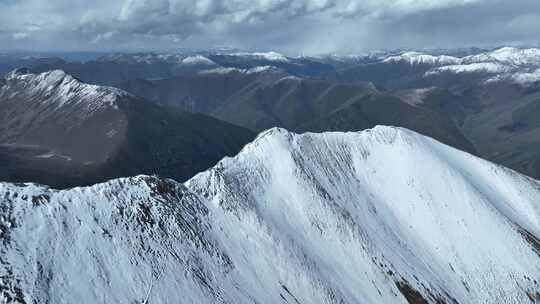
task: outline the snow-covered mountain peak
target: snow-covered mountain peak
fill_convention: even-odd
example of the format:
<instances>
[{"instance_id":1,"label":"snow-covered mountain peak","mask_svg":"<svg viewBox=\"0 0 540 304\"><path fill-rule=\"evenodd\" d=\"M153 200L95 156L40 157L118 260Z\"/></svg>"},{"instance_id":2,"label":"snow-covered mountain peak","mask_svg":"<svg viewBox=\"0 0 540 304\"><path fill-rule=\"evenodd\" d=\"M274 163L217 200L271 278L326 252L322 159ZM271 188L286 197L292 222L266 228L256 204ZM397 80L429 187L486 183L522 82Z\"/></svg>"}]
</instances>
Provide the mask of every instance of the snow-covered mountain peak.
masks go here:
<instances>
[{"instance_id":1,"label":"snow-covered mountain peak","mask_svg":"<svg viewBox=\"0 0 540 304\"><path fill-rule=\"evenodd\" d=\"M217 65L215 62L208 58L204 56L200 55L196 54L198 55L190 56L186 57L181 60L181 64L186 65L205 65L212 66Z\"/></svg>"},{"instance_id":2,"label":"snow-covered mountain peak","mask_svg":"<svg viewBox=\"0 0 540 304\"><path fill-rule=\"evenodd\" d=\"M36 103L47 104L54 107L59 108L65 105L73 105L77 104L89 111L93 111L104 106L115 106L115 102L121 97L131 96L130 94L117 88L87 84L82 82L61 70L54 70L41 73L33 73L28 69L17 69L7 74L6 79L6 83L0 90L0 94L4 95L7 94L12 98L20 94L26 96L26 99L33 99Z\"/></svg>"},{"instance_id":3,"label":"snow-covered mountain peak","mask_svg":"<svg viewBox=\"0 0 540 304\"><path fill-rule=\"evenodd\" d=\"M241 52L230 54L234 56L244 57L261 60L273 61L280 62L289 62L290 60L284 55L280 53L274 51L271 51L267 52Z\"/></svg>"},{"instance_id":4,"label":"snow-covered mountain peak","mask_svg":"<svg viewBox=\"0 0 540 304\"><path fill-rule=\"evenodd\" d=\"M270 73L283 73L283 70L273 66L257 66L245 69L230 67L221 67L199 71L199 74L203 75L208 74L222 74L239 73L249 75L253 74Z\"/></svg>"},{"instance_id":5,"label":"snow-covered mountain peak","mask_svg":"<svg viewBox=\"0 0 540 304\"><path fill-rule=\"evenodd\" d=\"M407 129L398 127L390 126L378 125L373 128L355 132L341 132L309 133L298 134L281 127L274 127L262 132L256 137L254 141L245 146L247 150L253 149L250 146L258 146L264 142L280 142L293 149L295 148L294 144L297 139L305 137L312 137L321 139L333 137L339 137L347 139L357 136L361 136L361 138L371 138L368 140L378 140L383 142L390 143L396 139L396 137L410 137L418 134Z\"/></svg>"},{"instance_id":6,"label":"snow-covered mountain peak","mask_svg":"<svg viewBox=\"0 0 540 304\"><path fill-rule=\"evenodd\" d=\"M485 63L494 63L519 66L532 65L540 65L540 48L529 48L525 49L512 47L504 47L492 51L466 56L461 58L447 55L434 55L413 51L387 57L382 61L388 63L405 62L411 64L442 65L459 65Z\"/></svg>"},{"instance_id":7,"label":"snow-covered mountain peak","mask_svg":"<svg viewBox=\"0 0 540 304\"><path fill-rule=\"evenodd\" d=\"M62 70L53 70L37 74L32 72L29 69L24 68L18 69L8 73L6 79L11 82L25 83L29 85L33 85L41 87L48 87L52 85L60 85L77 86L82 84L76 79Z\"/></svg>"},{"instance_id":8,"label":"snow-covered mountain peak","mask_svg":"<svg viewBox=\"0 0 540 304\"><path fill-rule=\"evenodd\" d=\"M400 55L387 57L383 62L392 63L407 63L413 65L418 65L422 64L427 65L439 65L456 64L460 62L460 59L452 56L443 55L435 56L418 52L407 52Z\"/></svg>"},{"instance_id":9,"label":"snow-covered mountain peak","mask_svg":"<svg viewBox=\"0 0 540 304\"><path fill-rule=\"evenodd\" d=\"M469 63L474 62L489 62L496 61L507 64L512 65L520 66L535 65L540 65L540 49L536 48L527 48L503 47L490 52L483 53L475 55L468 56L463 58L463 62Z\"/></svg>"},{"instance_id":10,"label":"snow-covered mountain peak","mask_svg":"<svg viewBox=\"0 0 540 304\"><path fill-rule=\"evenodd\" d=\"M406 282L430 303L441 302L475 303L482 302L523 302L540 287L527 280L540 274L540 260L534 248L534 236L540 233L540 215L536 200L540 198L540 184L518 174L449 147L406 129L379 126L367 131L344 133L337 132L296 134L277 128L266 131L234 158L225 159L213 169L200 174L187 183L188 188L209 198L213 210L228 210L240 218L232 225L238 232L250 234L246 238L233 236L243 247L248 239L277 240L261 251L273 257L257 262L260 268L272 267L273 261L308 255L307 261L299 258L298 265L309 263L309 276L314 275L316 281L340 290L339 295L344 302L393 303L400 300L390 298L392 282ZM362 283L359 274L374 280L375 288ZM507 277L511 273L517 280L487 280L486 277ZM337 288L329 282L337 280L338 276L348 283ZM245 221L260 228L244 228ZM283 268L296 269L293 262ZM322 264L340 271L334 273ZM521 261L533 261L534 267Z\"/></svg>"},{"instance_id":11,"label":"snow-covered mountain peak","mask_svg":"<svg viewBox=\"0 0 540 304\"><path fill-rule=\"evenodd\" d=\"M105 55L97 59L98 61L107 62L120 62L132 64L153 64L163 62L174 63L178 63L184 56L177 54L168 54L146 53L135 53L131 54L113 54Z\"/></svg>"},{"instance_id":12,"label":"snow-covered mountain peak","mask_svg":"<svg viewBox=\"0 0 540 304\"><path fill-rule=\"evenodd\" d=\"M370 130L345 133L337 132L295 134L279 127L265 131L235 157L225 159L213 168L197 175L183 185L173 181L143 176L117 180L95 186L61 191L26 185L0 184L2 237L1 294L39 302L95 303L104 301L158 303L179 297L188 303L477 303L524 303L540 299L540 183L406 129L378 126Z\"/></svg>"},{"instance_id":13,"label":"snow-covered mountain peak","mask_svg":"<svg viewBox=\"0 0 540 304\"><path fill-rule=\"evenodd\" d=\"M436 64L437 60L432 60L431 69L426 72L424 76L436 76L443 73L462 74L462 73L484 75L489 75L484 79L486 82L501 81L509 81L523 85L527 85L539 81L536 72L540 66L540 48L526 48L504 47L491 51L467 56L460 58L456 58L443 64ZM398 60L392 57L385 59L385 62L394 62Z\"/></svg>"},{"instance_id":14,"label":"snow-covered mountain peak","mask_svg":"<svg viewBox=\"0 0 540 304\"><path fill-rule=\"evenodd\" d=\"M515 68L511 66L494 61L495 62L479 62L464 64L446 65L438 67L433 68L426 72L426 76L432 75L436 75L440 73L447 72L456 74L467 73L485 73L490 74L505 73L513 71Z\"/></svg>"},{"instance_id":15,"label":"snow-covered mountain peak","mask_svg":"<svg viewBox=\"0 0 540 304\"><path fill-rule=\"evenodd\" d=\"M281 141L290 142L295 133L289 131L283 128L278 127L274 127L261 132L260 132L254 140L250 143L245 146L243 150L251 150L264 142L269 141Z\"/></svg>"},{"instance_id":16,"label":"snow-covered mountain peak","mask_svg":"<svg viewBox=\"0 0 540 304\"><path fill-rule=\"evenodd\" d=\"M24 75L31 74L31 72L29 68L18 68L6 74L5 77L6 80L10 80L21 76Z\"/></svg>"},{"instance_id":17,"label":"snow-covered mountain peak","mask_svg":"<svg viewBox=\"0 0 540 304\"><path fill-rule=\"evenodd\" d=\"M313 137L324 138L333 136L347 138L357 136L364 136L382 139L385 138L384 142L388 142L388 140L392 140L399 136L420 137L424 137L416 133L405 128L385 125L377 125L372 128L359 131L349 132L334 132L314 133L308 132L303 134L299 134L289 131L285 128L275 127L262 132L257 137L257 139L268 137L283 137L287 138L307 136L308 137Z\"/></svg>"}]
</instances>

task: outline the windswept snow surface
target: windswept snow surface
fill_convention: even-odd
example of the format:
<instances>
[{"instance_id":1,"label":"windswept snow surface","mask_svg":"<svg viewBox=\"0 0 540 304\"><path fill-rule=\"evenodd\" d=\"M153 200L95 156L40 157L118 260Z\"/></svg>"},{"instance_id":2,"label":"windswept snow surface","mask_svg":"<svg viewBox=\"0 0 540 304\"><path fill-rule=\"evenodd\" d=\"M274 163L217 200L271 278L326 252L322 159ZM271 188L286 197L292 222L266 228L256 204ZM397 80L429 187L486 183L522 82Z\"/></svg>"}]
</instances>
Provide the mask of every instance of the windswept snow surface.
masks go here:
<instances>
[{"instance_id":1,"label":"windswept snow surface","mask_svg":"<svg viewBox=\"0 0 540 304\"><path fill-rule=\"evenodd\" d=\"M173 181L144 176L115 180L90 187L58 191L35 185L0 184L0 219L1 237L0 290L4 299L30 303L162 303L180 300L184 303L408 303L529 303L540 298L540 242L540 183L511 171L405 129L389 127L376 127L370 130L354 133L295 134L276 128L264 132L234 158L226 158L213 168L199 174L183 185Z\"/></svg>"}]
</instances>

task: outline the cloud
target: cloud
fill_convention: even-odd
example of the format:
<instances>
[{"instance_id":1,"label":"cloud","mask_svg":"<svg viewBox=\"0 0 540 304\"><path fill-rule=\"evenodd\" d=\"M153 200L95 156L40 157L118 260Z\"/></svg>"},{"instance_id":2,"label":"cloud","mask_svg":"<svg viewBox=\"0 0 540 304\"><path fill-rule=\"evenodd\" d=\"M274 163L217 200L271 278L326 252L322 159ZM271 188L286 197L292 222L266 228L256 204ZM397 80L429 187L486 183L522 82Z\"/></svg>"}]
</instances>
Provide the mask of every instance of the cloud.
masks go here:
<instances>
[{"instance_id":1,"label":"cloud","mask_svg":"<svg viewBox=\"0 0 540 304\"><path fill-rule=\"evenodd\" d=\"M536 0L518 0L510 2L502 0L196 0L125 0L121 1L99 0L26 0L22 1L0 0L0 38L5 48L18 48L30 45L34 48L91 49L109 50L114 49L153 49L181 47L194 47L199 48L223 45L245 48L272 49L297 53L310 52L356 51L364 49L407 47L417 48L493 44L513 42L528 43L537 43L536 29L540 27L540 20L535 12L540 12L540 2Z\"/></svg>"},{"instance_id":2,"label":"cloud","mask_svg":"<svg viewBox=\"0 0 540 304\"><path fill-rule=\"evenodd\" d=\"M248 25L277 19L288 20L324 11L331 8L337 3L333 0L203 0L197 1L175 0L125 0L118 16L109 20L104 20L103 27L111 27L115 30L136 34L161 35L172 35L187 36L204 31L208 28L215 30L222 31L239 24ZM96 20L86 20L92 22Z\"/></svg>"},{"instance_id":3,"label":"cloud","mask_svg":"<svg viewBox=\"0 0 540 304\"><path fill-rule=\"evenodd\" d=\"M29 37L29 34L27 33L15 33L11 36L16 40L25 39Z\"/></svg>"},{"instance_id":4,"label":"cloud","mask_svg":"<svg viewBox=\"0 0 540 304\"><path fill-rule=\"evenodd\" d=\"M362 16L368 16L377 18L384 17L392 17L406 15L420 12L453 7L464 6L480 2L482 0L442 0L438 1L428 0L366 0L364 1L348 1L348 2L344 9L339 12L339 15L347 17Z\"/></svg>"}]
</instances>

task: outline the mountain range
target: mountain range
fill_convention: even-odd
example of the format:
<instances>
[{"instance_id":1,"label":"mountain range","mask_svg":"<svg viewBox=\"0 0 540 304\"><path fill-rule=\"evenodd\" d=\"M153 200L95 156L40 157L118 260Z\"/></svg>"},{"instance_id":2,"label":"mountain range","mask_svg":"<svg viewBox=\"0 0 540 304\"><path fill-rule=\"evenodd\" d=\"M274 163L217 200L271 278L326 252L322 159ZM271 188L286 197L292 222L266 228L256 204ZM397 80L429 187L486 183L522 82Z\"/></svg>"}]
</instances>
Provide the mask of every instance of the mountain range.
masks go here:
<instances>
[{"instance_id":1,"label":"mountain range","mask_svg":"<svg viewBox=\"0 0 540 304\"><path fill-rule=\"evenodd\" d=\"M362 132L337 132L296 134L277 128L265 131L233 158L225 158L211 169L198 174L183 184L150 176L123 178L92 186L59 191L31 183L17 184L0 183L1 219L0 291L4 301L16 303L165 303L177 298L187 303L532 303L540 301L540 211L537 203L540 198L540 182L408 130L389 127L376 127Z\"/></svg>"},{"instance_id":2,"label":"mountain range","mask_svg":"<svg viewBox=\"0 0 540 304\"><path fill-rule=\"evenodd\" d=\"M221 50L204 52L113 54L82 62L68 61L57 58L2 56L4 66L28 65L35 74L60 69L85 83L118 87L141 99L169 107L177 107L182 111L207 115L250 130L255 133L276 126L300 132L309 131L354 131L372 127L378 124L402 126L509 167L536 178L540 177L540 158L536 109L540 88L537 71L540 67L540 49L504 47L490 50L481 49L377 52L358 55L299 56L291 57L274 52L254 53Z\"/></svg>"},{"instance_id":3,"label":"mountain range","mask_svg":"<svg viewBox=\"0 0 540 304\"><path fill-rule=\"evenodd\" d=\"M129 176L144 173L161 175L183 181L200 171L208 168L225 156L235 154L256 135L251 131L200 114L190 113L153 104L116 88L86 84L60 70L55 70L37 74L25 69L19 69L8 74L0 84L0 105L3 110L0 116L0 178L9 181L33 181L57 187L88 185L116 177Z\"/></svg>"},{"instance_id":4,"label":"mountain range","mask_svg":"<svg viewBox=\"0 0 540 304\"><path fill-rule=\"evenodd\" d=\"M250 130L255 133L276 126L299 132L310 131L355 131L381 124L405 127L509 167L536 178L540 177L540 158L536 109L539 98L540 84L537 71L540 67L540 49L505 47L491 50L481 49L383 52L354 55L303 56L289 57L275 52L259 53L211 51L170 54L146 53L108 55L84 62L68 61L57 58L2 57L7 67L25 63L35 73L61 69L67 74L85 83L120 88L139 98L167 107L177 107L182 111L207 115Z\"/></svg>"},{"instance_id":5,"label":"mountain range","mask_svg":"<svg viewBox=\"0 0 540 304\"><path fill-rule=\"evenodd\" d=\"M368 82L338 83L326 80L299 77L290 75L283 70L266 68L254 72L233 70L211 72L161 80L133 80L117 86L156 103L175 106L187 111L200 112L231 123L258 132L276 126L298 131L354 131L372 127L378 124L403 126L433 137L467 151L475 151L473 146L453 123L450 117L438 109L413 106L392 94L378 90L373 84Z\"/></svg>"},{"instance_id":6,"label":"mountain range","mask_svg":"<svg viewBox=\"0 0 540 304\"><path fill-rule=\"evenodd\" d=\"M246 52L235 50L165 53L108 54L81 60L0 53L0 174L0 303L241 303L461 303L540 303L540 182L533 178L540 178L540 49L506 47L497 49L403 50L352 55L288 56L275 52Z\"/></svg>"},{"instance_id":7,"label":"mountain range","mask_svg":"<svg viewBox=\"0 0 540 304\"><path fill-rule=\"evenodd\" d=\"M203 73L199 72L179 78L132 80L117 84L124 89L154 102L177 106L185 110L204 113L258 132L275 125L297 131L351 131L364 129L379 124L402 126L435 138L443 142L512 168L536 178L540 177L540 145L536 115L540 89L540 49L504 47L492 50L473 49L456 52L440 50L434 54L410 51L361 56L284 57L286 63L300 65L313 61L326 66L317 73L305 74L286 67L281 59L275 63L265 60L266 68L257 70L250 59L245 61L243 56L227 56L235 59L236 65L257 73L230 68ZM184 85L196 82L204 85Z\"/></svg>"}]
</instances>

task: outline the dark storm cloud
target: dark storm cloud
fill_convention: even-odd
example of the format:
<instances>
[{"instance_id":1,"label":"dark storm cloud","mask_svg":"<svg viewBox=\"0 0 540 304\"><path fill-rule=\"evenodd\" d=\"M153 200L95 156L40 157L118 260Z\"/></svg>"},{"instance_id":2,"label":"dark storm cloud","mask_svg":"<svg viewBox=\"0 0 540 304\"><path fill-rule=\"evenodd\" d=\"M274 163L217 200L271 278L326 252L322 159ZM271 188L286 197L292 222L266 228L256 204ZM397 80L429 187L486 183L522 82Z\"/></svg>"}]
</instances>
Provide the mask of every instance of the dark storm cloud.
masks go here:
<instances>
[{"instance_id":1,"label":"dark storm cloud","mask_svg":"<svg viewBox=\"0 0 540 304\"><path fill-rule=\"evenodd\" d=\"M181 47L206 47L225 45L243 48L273 49L296 53L306 52L315 53L338 51L350 52L378 48L414 47L419 48L515 43L536 44L540 22L540 1L532 0L505 1L499 0L247 0L96 0L92 1L80 0L0 0L0 36L1 48L74 49L100 50L107 49L155 49Z\"/></svg>"}]
</instances>

